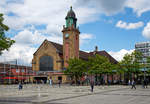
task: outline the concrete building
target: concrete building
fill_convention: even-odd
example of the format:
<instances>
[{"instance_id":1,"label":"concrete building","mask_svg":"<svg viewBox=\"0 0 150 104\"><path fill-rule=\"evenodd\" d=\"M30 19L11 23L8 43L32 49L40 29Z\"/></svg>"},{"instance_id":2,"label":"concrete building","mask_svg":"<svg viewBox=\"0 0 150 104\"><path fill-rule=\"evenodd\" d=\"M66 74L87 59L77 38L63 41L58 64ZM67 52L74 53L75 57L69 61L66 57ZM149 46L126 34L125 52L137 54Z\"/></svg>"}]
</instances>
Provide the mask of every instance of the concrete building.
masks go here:
<instances>
[{"instance_id":1,"label":"concrete building","mask_svg":"<svg viewBox=\"0 0 150 104\"><path fill-rule=\"evenodd\" d=\"M135 50L141 52L143 54L143 58L142 62L145 63L146 61L146 57L150 57L150 42L138 42L140 43L136 43L135 46Z\"/></svg>"}]
</instances>

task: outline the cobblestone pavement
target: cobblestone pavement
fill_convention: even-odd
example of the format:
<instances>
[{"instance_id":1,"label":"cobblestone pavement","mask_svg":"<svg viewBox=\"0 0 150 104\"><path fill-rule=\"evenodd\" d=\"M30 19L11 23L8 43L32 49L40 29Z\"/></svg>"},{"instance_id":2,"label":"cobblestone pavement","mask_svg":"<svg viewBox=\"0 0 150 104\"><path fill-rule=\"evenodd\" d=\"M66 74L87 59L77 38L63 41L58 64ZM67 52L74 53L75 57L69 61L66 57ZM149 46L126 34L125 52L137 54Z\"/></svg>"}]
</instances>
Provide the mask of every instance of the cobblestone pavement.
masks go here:
<instances>
[{"instance_id":1,"label":"cobblestone pavement","mask_svg":"<svg viewBox=\"0 0 150 104\"><path fill-rule=\"evenodd\" d=\"M51 86L47 85L43 85L41 84L37 85L33 84L34 85L24 85L22 90L19 91L17 85L0 85L0 104L149 104L150 100L150 89L144 89L140 87L142 86L138 86L136 90L132 89L131 90L129 86L104 86L95 86L94 91L92 94L90 91L90 86L74 86L64 85L59 88L58 85Z\"/></svg>"}]
</instances>

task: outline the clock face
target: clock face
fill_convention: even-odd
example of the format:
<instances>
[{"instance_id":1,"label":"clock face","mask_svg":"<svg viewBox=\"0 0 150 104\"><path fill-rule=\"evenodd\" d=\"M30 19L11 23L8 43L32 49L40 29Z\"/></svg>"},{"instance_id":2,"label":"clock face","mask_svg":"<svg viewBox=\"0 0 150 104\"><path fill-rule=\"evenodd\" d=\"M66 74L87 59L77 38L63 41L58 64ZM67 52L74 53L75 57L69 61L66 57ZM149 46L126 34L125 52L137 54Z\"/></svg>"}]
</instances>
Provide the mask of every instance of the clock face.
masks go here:
<instances>
[{"instance_id":1,"label":"clock face","mask_svg":"<svg viewBox=\"0 0 150 104\"><path fill-rule=\"evenodd\" d=\"M68 38L69 36L69 34L65 34L65 37Z\"/></svg>"}]
</instances>

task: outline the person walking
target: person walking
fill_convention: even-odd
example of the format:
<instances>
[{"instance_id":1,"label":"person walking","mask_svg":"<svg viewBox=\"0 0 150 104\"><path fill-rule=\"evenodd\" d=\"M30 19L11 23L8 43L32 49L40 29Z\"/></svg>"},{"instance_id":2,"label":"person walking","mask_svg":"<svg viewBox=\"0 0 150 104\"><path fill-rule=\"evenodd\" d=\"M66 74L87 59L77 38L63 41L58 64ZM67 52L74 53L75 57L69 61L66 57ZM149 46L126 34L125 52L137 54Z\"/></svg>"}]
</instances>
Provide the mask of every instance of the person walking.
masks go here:
<instances>
[{"instance_id":1,"label":"person walking","mask_svg":"<svg viewBox=\"0 0 150 104\"><path fill-rule=\"evenodd\" d=\"M141 82L142 84L142 88L145 88L145 82L144 78Z\"/></svg>"},{"instance_id":2,"label":"person walking","mask_svg":"<svg viewBox=\"0 0 150 104\"><path fill-rule=\"evenodd\" d=\"M132 89L134 89L132 88L136 89L135 82L133 79L131 84L132 84L131 90Z\"/></svg>"},{"instance_id":3,"label":"person walking","mask_svg":"<svg viewBox=\"0 0 150 104\"><path fill-rule=\"evenodd\" d=\"M94 88L94 81L91 81L90 84L91 88L91 92L93 92Z\"/></svg>"},{"instance_id":4,"label":"person walking","mask_svg":"<svg viewBox=\"0 0 150 104\"><path fill-rule=\"evenodd\" d=\"M19 83L19 89L20 91L23 87L22 83L20 81Z\"/></svg>"},{"instance_id":5,"label":"person walking","mask_svg":"<svg viewBox=\"0 0 150 104\"><path fill-rule=\"evenodd\" d=\"M58 80L59 88L61 87L61 80Z\"/></svg>"},{"instance_id":6,"label":"person walking","mask_svg":"<svg viewBox=\"0 0 150 104\"><path fill-rule=\"evenodd\" d=\"M128 85L131 85L131 82L129 78L128 83Z\"/></svg>"},{"instance_id":7,"label":"person walking","mask_svg":"<svg viewBox=\"0 0 150 104\"><path fill-rule=\"evenodd\" d=\"M144 88L149 88L147 87L148 83L147 79L146 78L144 81Z\"/></svg>"},{"instance_id":8,"label":"person walking","mask_svg":"<svg viewBox=\"0 0 150 104\"><path fill-rule=\"evenodd\" d=\"M148 88L148 79L146 79L146 88Z\"/></svg>"},{"instance_id":9,"label":"person walking","mask_svg":"<svg viewBox=\"0 0 150 104\"><path fill-rule=\"evenodd\" d=\"M50 86L54 85L53 84L53 82L51 78L50 77L49 82Z\"/></svg>"}]
</instances>

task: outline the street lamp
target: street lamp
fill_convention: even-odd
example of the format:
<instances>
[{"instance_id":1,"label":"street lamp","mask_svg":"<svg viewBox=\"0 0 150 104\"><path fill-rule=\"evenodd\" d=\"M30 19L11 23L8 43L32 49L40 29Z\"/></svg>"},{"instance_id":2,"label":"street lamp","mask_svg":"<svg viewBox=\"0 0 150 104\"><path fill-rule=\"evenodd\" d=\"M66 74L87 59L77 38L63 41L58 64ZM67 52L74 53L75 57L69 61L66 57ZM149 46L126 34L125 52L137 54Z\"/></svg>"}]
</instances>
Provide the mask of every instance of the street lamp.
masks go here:
<instances>
[{"instance_id":1,"label":"street lamp","mask_svg":"<svg viewBox=\"0 0 150 104\"><path fill-rule=\"evenodd\" d=\"M144 60L144 81L146 78L146 62Z\"/></svg>"}]
</instances>

